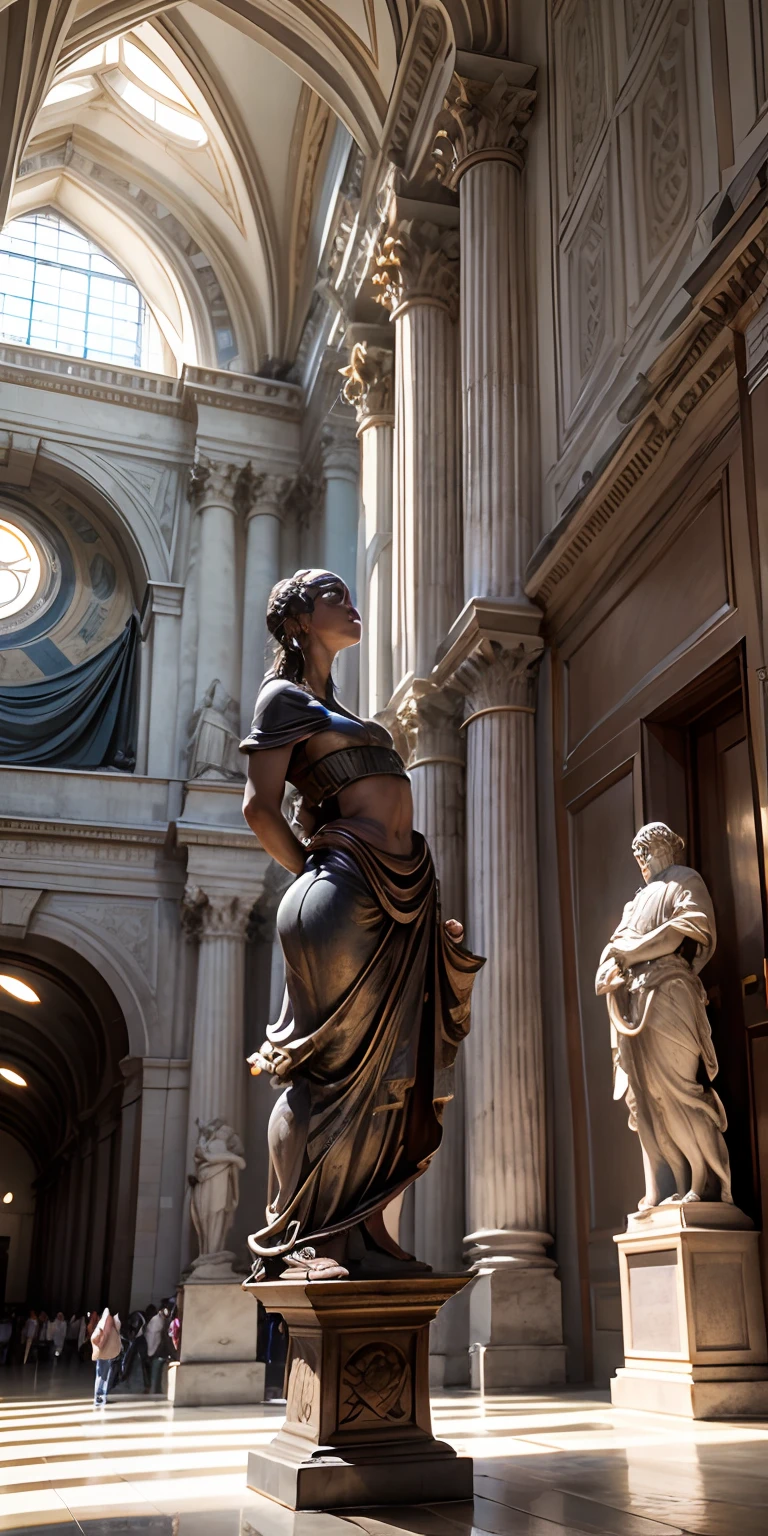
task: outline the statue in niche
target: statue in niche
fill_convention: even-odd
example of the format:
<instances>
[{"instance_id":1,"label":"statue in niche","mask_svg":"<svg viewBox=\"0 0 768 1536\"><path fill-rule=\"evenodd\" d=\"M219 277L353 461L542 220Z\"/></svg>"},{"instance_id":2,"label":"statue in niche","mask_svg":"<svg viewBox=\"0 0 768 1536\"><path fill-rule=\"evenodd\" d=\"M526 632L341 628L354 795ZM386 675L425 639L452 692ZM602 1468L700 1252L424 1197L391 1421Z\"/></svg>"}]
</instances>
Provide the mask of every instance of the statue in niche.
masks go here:
<instances>
[{"instance_id":1,"label":"statue in niche","mask_svg":"<svg viewBox=\"0 0 768 1536\"><path fill-rule=\"evenodd\" d=\"M278 1275L328 1279L408 1273L426 1269L400 1248L385 1224L383 1212L428 1166L441 1141L443 1106L452 1096L452 1068L460 1044L469 1029L471 987L482 960L461 948L462 924L442 921L433 861L423 836L413 831L410 781L388 731L376 721L362 721L341 704L334 691L330 665L339 651L360 641L361 621L344 580L328 571L304 570L277 584L270 595L266 622L278 645L275 665L260 687L251 731L241 745L250 758L243 814L267 852L296 876L280 902L276 923L286 962L287 987L282 1015L251 1060L252 1070L269 1072L280 1094L269 1121L270 1181L266 1225L248 1239L255 1260L252 1283ZM281 814L287 782L302 795L296 832Z\"/></svg>"},{"instance_id":2,"label":"statue in niche","mask_svg":"<svg viewBox=\"0 0 768 1536\"><path fill-rule=\"evenodd\" d=\"M200 1252L191 1269L199 1274L203 1268L230 1268L235 1255L224 1247L239 1200L239 1177L245 1166L242 1143L234 1129L218 1118L204 1125L197 1121L199 1134L194 1153L195 1173L190 1176L192 1221L197 1234Z\"/></svg>"},{"instance_id":3,"label":"statue in niche","mask_svg":"<svg viewBox=\"0 0 768 1536\"><path fill-rule=\"evenodd\" d=\"M242 762L238 746L238 713L235 701L230 698L220 681L216 678L207 690L198 709L192 714L188 752L188 772L190 778L215 778L242 779Z\"/></svg>"},{"instance_id":4,"label":"statue in niche","mask_svg":"<svg viewBox=\"0 0 768 1536\"><path fill-rule=\"evenodd\" d=\"M698 974L716 949L716 930L712 901L700 874L679 862L685 841L662 822L642 826L631 846L646 884L624 908L622 919L602 954L596 980L596 992L607 997L614 1068L614 1099L624 1097L629 1110L629 1126L639 1134L645 1174L645 1192L637 1207L642 1213L664 1203L715 1200L732 1203L729 1157L723 1135L728 1122L716 1090L700 1081L700 1063L710 1084L719 1071L705 1007L706 994Z\"/></svg>"}]
</instances>

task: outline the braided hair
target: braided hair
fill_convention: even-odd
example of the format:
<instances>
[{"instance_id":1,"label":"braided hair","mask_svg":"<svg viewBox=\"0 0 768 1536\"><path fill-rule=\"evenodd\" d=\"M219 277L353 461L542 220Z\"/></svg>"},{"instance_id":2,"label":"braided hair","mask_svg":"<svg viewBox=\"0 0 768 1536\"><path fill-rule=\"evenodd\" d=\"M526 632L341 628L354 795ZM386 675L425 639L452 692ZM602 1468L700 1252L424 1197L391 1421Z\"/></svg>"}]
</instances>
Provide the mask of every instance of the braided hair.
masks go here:
<instances>
[{"instance_id":1,"label":"braided hair","mask_svg":"<svg viewBox=\"0 0 768 1536\"><path fill-rule=\"evenodd\" d=\"M300 684L304 676L305 660L303 650L298 636L300 627L293 622L302 614L310 614L314 611L315 601L312 588L316 583L309 580L314 574L311 570L299 570L292 577L281 580L273 587L268 600L266 616L267 627L277 643L274 667L275 676Z\"/></svg>"}]
</instances>

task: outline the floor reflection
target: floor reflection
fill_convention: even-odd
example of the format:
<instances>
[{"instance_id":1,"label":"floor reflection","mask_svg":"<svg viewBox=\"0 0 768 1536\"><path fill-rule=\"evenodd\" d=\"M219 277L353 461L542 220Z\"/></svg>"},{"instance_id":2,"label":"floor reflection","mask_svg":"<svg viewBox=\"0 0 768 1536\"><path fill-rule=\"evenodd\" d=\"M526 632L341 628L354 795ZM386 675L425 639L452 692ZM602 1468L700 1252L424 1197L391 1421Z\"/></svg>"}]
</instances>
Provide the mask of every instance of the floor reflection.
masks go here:
<instances>
[{"instance_id":1,"label":"floor reflection","mask_svg":"<svg viewBox=\"0 0 768 1536\"><path fill-rule=\"evenodd\" d=\"M475 1503L295 1515L246 1490L245 1471L248 1449L272 1439L283 1413L272 1404L243 1409L173 1410L161 1398L115 1397L104 1411L92 1410L89 1372L60 1383L39 1373L36 1393L29 1377L3 1372L0 1391L0 1531L53 1536L345 1536L582 1536L766 1536L768 1529L768 1423L705 1424L611 1410L603 1393L497 1394L482 1402L474 1393L448 1393L432 1398L436 1433L475 1458Z\"/></svg>"}]
</instances>

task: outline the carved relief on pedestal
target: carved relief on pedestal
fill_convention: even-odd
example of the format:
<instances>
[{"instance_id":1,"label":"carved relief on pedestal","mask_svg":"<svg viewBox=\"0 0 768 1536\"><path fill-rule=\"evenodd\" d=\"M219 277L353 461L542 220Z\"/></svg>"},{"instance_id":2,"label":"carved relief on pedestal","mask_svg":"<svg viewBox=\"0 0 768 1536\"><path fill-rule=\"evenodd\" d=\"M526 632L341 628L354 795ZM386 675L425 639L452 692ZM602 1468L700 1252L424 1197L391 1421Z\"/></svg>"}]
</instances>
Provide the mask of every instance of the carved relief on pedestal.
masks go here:
<instances>
[{"instance_id":1,"label":"carved relief on pedestal","mask_svg":"<svg viewBox=\"0 0 768 1536\"><path fill-rule=\"evenodd\" d=\"M401 221L396 230L386 235L380 242L372 281L377 290L376 300L396 315L407 303L426 302L442 306L453 316L457 314L459 289L459 230L424 220L407 219Z\"/></svg>"},{"instance_id":2,"label":"carved relief on pedestal","mask_svg":"<svg viewBox=\"0 0 768 1536\"><path fill-rule=\"evenodd\" d=\"M372 1341L354 1350L348 1357L342 1368L340 1386L341 1409L339 1417L340 1428L355 1423L390 1421L401 1422L412 1416L412 1376L410 1364L402 1350L390 1341Z\"/></svg>"},{"instance_id":3,"label":"carved relief on pedestal","mask_svg":"<svg viewBox=\"0 0 768 1536\"><path fill-rule=\"evenodd\" d=\"M349 365L339 370L345 381L341 391L347 403L355 408L359 429L369 425L373 420L394 419L393 387L394 383L394 354L392 349L361 342L352 347Z\"/></svg>"},{"instance_id":4,"label":"carved relief on pedestal","mask_svg":"<svg viewBox=\"0 0 768 1536\"><path fill-rule=\"evenodd\" d=\"M536 91L510 83L501 72L494 83L454 75L447 94L444 109L438 116L433 154L439 178L448 186L455 187L466 169L472 164L485 159L502 159L510 161L519 169L523 168L526 146L521 133L532 113L536 97Z\"/></svg>"}]
</instances>

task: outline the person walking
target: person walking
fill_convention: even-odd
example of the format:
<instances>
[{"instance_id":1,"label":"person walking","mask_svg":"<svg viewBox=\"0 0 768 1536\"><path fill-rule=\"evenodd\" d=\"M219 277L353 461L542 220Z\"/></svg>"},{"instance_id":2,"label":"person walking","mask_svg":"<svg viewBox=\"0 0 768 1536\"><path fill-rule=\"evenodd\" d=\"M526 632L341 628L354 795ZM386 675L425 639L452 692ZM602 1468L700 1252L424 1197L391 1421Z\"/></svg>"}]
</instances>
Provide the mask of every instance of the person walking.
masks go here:
<instances>
[{"instance_id":1,"label":"person walking","mask_svg":"<svg viewBox=\"0 0 768 1536\"><path fill-rule=\"evenodd\" d=\"M62 1311L58 1311L54 1320L49 1325L49 1335L53 1348L54 1361L59 1359L63 1350L67 1335L67 1323Z\"/></svg>"},{"instance_id":2,"label":"person walking","mask_svg":"<svg viewBox=\"0 0 768 1536\"><path fill-rule=\"evenodd\" d=\"M99 1315L95 1310L91 1310L88 1315L83 1317L81 1328L78 1338L78 1350L79 1356L82 1361L86 1361L92 1334L99 1320Z\"/></svg>"},{"instance_id":3,"label":"person walking","mask_svg":"<svg viewBox=\"0 0 768 1536\"><path fill-rule=\"evenodd\" d=\"M113 1362L120 1355L122 1347L119 1316L110 1314L109 1307L105 1307L91 1335L92 1356L96 1367L95 1380L94 1407L102 1407L106 1405Z\"/></svg>"},{"instance_id":4,"label":"person walking","mask_svg":"<svg viewBox=\"0 0 768 1536\"><path fill-rule=\"evenodd\" d=\"M6 1363L13 1330L12 1320L6 1313L0 1321L0 1366L5 1365Z\"/></svg>"},{"instance_id":5,"label":"person walking","mask_svg":"<svg viewBox=\"0 0 768 1536\"><path fill-rule=\"evenodd\" d=\"M34 1310L31 1310L28 1317L23 1326L22 1331L22 1337L24 1344L24 1349L23 1364L26 1365L33 1345L37 1339L39 1326L37 1314Z\"/></svg>"}]
</instances>

